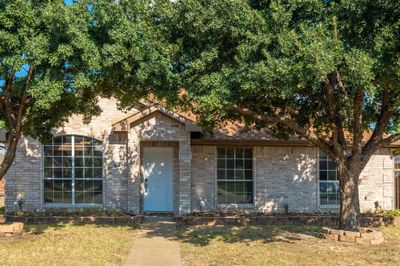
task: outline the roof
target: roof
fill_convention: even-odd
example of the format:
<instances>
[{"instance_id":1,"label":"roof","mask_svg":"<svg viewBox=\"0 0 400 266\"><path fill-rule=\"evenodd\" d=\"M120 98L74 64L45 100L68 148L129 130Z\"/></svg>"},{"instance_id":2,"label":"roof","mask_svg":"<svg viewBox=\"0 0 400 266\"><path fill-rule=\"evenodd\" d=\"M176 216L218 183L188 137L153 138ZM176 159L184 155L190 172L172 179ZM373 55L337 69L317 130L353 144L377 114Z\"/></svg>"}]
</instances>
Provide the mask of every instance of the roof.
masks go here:
<instances>
[{"instance_id":1,"label":"roof","mask_svg":"<svg viewBox=\"0 0 400 266\"><path fill-rule=\"evenodd\" d=\"M229 143L234 141L235 144L240 143L244 145L248 145L256 143L260 145L290 145L313 146L308 140L298 136L292 136L287 139L280 139L268 134L266 129L257 130L251 129L243 123L236 121L226 121L213 130L212 134L205 133L200 139L192 139L192 144L202 144ZM169 110L162 106L162 103L148 102L141 101L141 110L132 114L131 114L124 118L114 122L113 127L113 131L125 131L128 129L128 125L155 112L160 112L185 125L187 130L190 132L202 132L201 128L196 125L197 117L192 113L179 110ZM366 142L371 137L372 131L363 133L363 141ZM391 144L390 147L400 147L400 141ZM347 134L347 138L351 141L351 135ZM385 135L386 137L390 135Z\"/></svg>"},{"instance_id":2,"label":"roof","mask_svg":"<svg viewBox=\"0 0 400 266\"><path fill-rule=\"evenodd\" d=\"M139 111L129 115L122 119L115 121L112 126L114 131L127 131L129 127L127 126L132 123L150 115L156 112L159 112L173 119L186 126L187 131L201 131L201 128L197 127L195 121L188 118L176 112L171 111L157 104L155 104L145 109Z\"/></svg>"}]
</instances>

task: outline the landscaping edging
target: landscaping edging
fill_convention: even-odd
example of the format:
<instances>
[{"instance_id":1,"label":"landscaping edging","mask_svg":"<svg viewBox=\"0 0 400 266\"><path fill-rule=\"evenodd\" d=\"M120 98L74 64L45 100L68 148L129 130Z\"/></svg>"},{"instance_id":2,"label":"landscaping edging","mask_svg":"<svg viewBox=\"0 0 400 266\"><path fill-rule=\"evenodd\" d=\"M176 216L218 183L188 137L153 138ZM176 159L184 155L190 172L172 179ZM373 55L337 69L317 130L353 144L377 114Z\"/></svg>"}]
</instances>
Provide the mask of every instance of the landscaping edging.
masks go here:
<instances>
[{"instance_id":1,"label":"landscaping edging","mask_svg":"<svg viewBox=\"0 0 400 266\"><path fill-rule=\"evenodd\" d=\"M338 226L339 222L338 216L322 216L314 215L272 216L208 216L186 215L188 216L175 216L175 220L178 225L233 225L237 226L254 225L312 225L333 227ZM400 226L400 217L391 218L389 217L363 217L360 224L364 227L395 226Z\"/></svg>"},{"instance_id":2,"label":"landscaping edging","mask_svg":"<svg viewBox=\"0 0 400 266\"><path fill-rule=\"evenodd\" d=\"M130 216L70 216L72 217L64 216L25 216L27 217L21 216L17 216L5 215L7 222L18 222L41 223L52 223L59 222L68 223L103 224L132 224L141 223L144 217L142 215Z\"/></svg>"},{"instance_id":3,"label":"landscaping edging","mask_svg":"<svg viewBox=\"0 0 400 266\"><path fill-rule=\"evenodd\" d=\"M15 223L7 224L0 224L0 237L8 236L19 235L23 234L23 230L24 224L20 222L13 222Z\"/></svg>"},{"instance_id":4,"label":"landscaping edging","mask_svg":"<svg viewBox=\"0 0 400 266\"><path fill-rule=\"evenodd\" d=\"M351 243L365 244L370 245L377 245L383 243L384 239L382 232L377 231L369 228L362 227L359 232L341 230L337 229L333 229L324 227L322 230L322 235L324 238L336 241Z\"/></svg>"}]
</instances>

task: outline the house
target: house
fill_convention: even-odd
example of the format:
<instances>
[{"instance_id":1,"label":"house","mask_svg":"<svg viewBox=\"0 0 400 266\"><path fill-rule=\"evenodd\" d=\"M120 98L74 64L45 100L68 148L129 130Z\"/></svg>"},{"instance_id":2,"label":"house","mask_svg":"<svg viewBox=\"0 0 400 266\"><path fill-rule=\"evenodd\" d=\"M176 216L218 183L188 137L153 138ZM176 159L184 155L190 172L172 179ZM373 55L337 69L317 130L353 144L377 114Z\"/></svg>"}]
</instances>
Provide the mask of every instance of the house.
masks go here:
<instances>
[{"instance_id":1,"label":"house","mask_svg":"<svg viewBox=\"0 0 400 266\"><path fill-rule=\"evenodd\" d=\"M6 212L12 212L21 209L28 211L40 211L56 208L101 208L109 210L120 210L136 214L150 212L168 212L183 214L194 211L218 210L223 211L232 209L253 212L282 212L287 208L290 212L307 213L338 211L339 205L339 184L335 167L328 157L304 139L294 137L287 140L276 139L261 131L257 132L249 130L239 124L229 123L215 130L213 135L204 134L193 119L165 109L157 105L137 104L136 108L127 113L118 110L114 99L99 99L103 112L88 124L83 124L81 116L72 116L62 128L54 129L54 139L47 144L28 137L21 138L14 163L6 177ZM396 176L400 176L400 158L395 159L392 153L396 145L381 148L374 154L361 175L359 190L361 209L365 211L377 208L392 209L399 206L399 177L395 178L395 165L399 170Z\"/></svg>"}]
</instances>

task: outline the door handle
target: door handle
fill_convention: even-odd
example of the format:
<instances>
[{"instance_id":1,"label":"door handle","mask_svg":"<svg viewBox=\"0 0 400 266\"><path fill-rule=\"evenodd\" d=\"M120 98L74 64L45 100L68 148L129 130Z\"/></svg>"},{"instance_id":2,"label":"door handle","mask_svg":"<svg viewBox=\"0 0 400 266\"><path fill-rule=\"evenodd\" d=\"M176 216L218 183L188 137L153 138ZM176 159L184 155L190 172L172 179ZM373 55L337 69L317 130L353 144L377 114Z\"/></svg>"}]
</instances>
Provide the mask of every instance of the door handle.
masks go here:
<instances>
[{"instance_id":1,"label":"door handle","mask_svg":"<svg viewBox=\"0 0 400 266\"><path fill-rule=\"evenodd\" d=\"M149 192L148 191L148 180L146 177L145 182L145 193Z\"/></svg>"}]
</instances>

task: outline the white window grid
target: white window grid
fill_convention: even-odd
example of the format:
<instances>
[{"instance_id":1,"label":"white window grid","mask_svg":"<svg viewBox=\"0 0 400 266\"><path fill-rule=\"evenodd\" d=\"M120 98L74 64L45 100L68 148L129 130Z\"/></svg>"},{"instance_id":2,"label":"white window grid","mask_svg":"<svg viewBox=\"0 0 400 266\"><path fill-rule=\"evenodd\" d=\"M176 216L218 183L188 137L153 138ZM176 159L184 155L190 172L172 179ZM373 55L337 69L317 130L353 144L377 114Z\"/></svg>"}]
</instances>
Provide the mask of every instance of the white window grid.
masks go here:
<instances>
[{"instance_id":1,"label":"white window grid","mask_svg":"<svg viewBox=\"0 0 400 266\"><path fill-rule=\"evenodd\" d=\"M253 155L253 150L249 147L217 147L217 183L218 197L217 201L219 205L243 204L252 205L254 201ZM223 151L225 155L220 155L221 151ZM222 193L228 194L222 197ZM226 192L229 190L234 192Z\"/></svg>"},{"instance_id":2,"label":"white window grid","mask_svg":"<svg viewBox=\"0 0 400 266\"><path fill-rule=\"evenodd\" d=\"M331 159L321 151L319 153L319 202L321 207L332 208L337 208L340 204L340 185L337 173L336 167Z\"/></svg>"},{"instance_id":3,"label":"white window grid","mask_svg":"<svg viewBox=\"0 0 400 266\"><path fill-rule=\"evenodd\" d=\"M74 135L64 135L62 136L54 137L49 145L43 145L43 152L44 156L43 165L43 187L46 181L62 182L62 193L66 192L71 194L71 202L64 202L64 193L62 202L46 202L44 197L44 201L45 205L70 206L101 206L103 201L103 192L104 188L103 183L103 155L101 142L93 138L84 136ZM76 183L80 182L97 182L101 188L97 190L87 191L76 190ZM76 197L78 193L85 193L92 192L93 196L92 202L77 202ZM87 171L92 173L91 177L86 177L85 174L77 178L77 170L81 170L92 169ZM70 190L64 190L64 185L70 182L71 186ZM82 166L75 166L76 162L80 160L78 159L81 158ZM98 196L99 200L94 202L95 192ZM77 147L82 147L82 152L77 152ZM53 187L53 201L55 192ZM66 148L70 147L70 153ZM68 164L64 164L64 161L69 162ZM51 176L49 176L49 171L51 171ZM70 140L65 142L63 139ZM48 164L51 160L51 166ZM51 154L47 153L51 150ZM58 167L54 167L56 163ZM45 194L45 188L43 192Z\"/></svg>"}]
</instances>

